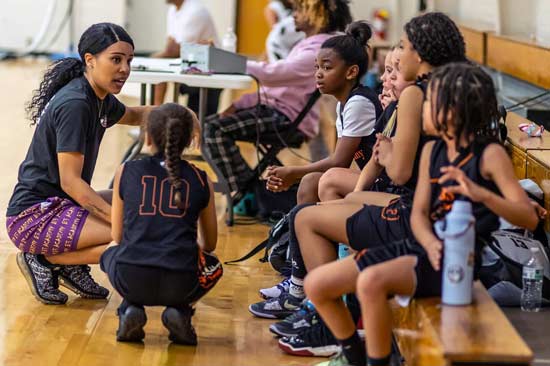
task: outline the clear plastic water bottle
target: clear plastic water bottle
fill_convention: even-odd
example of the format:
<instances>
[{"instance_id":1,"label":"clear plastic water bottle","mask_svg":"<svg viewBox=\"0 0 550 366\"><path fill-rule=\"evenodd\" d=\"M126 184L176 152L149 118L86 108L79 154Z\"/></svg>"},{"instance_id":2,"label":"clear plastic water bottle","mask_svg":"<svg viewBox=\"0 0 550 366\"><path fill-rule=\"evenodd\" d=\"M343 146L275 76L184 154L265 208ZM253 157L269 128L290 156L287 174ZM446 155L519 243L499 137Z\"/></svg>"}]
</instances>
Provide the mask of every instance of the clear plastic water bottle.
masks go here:
<instances>
[{"instance_id":1,"label":"clear plastic water bottle","mask_svg":"<svg viewBox=\"0 0 550 366\"><path fill-rule=\"evenodd\" d=\"M521 307L523 311L538 312L541 306L541 301L543 278L543 267L539 259L540 253L540 249L535 247L530 249L531 253L531 258L523 268L523 285L521 299Z\"/></svg>"},{"instance_id":2,"label":"clear plastic water bottle","mask_svg":"<svg viewBox=\"0 0 550 366\"><path fill-rule=\"evenodd\" d=\"M229 27L222 40L222 48L227 51L230 52L236 53L237 49L237 37L234 31L233 27Z\"/></svg>"}]
</instances>

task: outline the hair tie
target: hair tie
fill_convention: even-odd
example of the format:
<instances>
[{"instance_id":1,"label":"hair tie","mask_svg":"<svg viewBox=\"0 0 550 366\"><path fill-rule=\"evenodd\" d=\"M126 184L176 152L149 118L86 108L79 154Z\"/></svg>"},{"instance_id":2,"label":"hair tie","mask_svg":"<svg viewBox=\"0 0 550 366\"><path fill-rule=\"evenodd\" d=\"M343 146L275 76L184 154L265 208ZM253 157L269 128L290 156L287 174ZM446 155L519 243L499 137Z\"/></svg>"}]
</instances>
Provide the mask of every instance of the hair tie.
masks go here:
<instances>
[{"instance_id":1,"label":"hair tie","mask_svg":"<svg viewBox=\"0 0 550 366\"><path fill-rule=\"evenodd\" d=\"M541 137L544 131L544 126L540 125L540 126L532 122L530 123L523 123L518 126L519 130L525 133L530 137Z\"/></svg>"}]
</instances>

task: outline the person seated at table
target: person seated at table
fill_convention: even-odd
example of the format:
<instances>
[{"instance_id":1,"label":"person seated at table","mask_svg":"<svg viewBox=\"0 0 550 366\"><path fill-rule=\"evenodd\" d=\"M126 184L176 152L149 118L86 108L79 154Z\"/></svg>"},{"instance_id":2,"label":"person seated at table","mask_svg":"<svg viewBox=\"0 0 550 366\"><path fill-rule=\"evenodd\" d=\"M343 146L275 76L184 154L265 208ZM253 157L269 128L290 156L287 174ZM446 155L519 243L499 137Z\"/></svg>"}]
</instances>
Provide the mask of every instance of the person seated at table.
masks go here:
<instances>
[{"instance_id":1,"label":"person seated at table","mask_svg":"<svg viewBox=\"0 0 550 366\"><path fill-rule=\"evenodd\" d=\"M269 62L274 62L286 58L294 46L305 37L304 33L296 30L294 19L292 15L292 2L289 0L271 0L264 10L264 15L271 29L266 40L266 57Z\"/></svg>"},{"instance_id":2,"label":"person seated at table","mask_svg":"<svg viewBox=\"0 0 550 366\"><path fill-rule=\"evenodd\" d=\"M235 141L256 141L258 134L283 133L287 130L306 104L310 94L315 91L315 58L322 44L336 32L343 31L352 20L347 0L295 0L293 14L297 30L305 33L306 37L293 48L287 58L271 63L247 61L247 72L258 78L261 85L261 101L256 93L246 94L220 114L210 116L204 123L204 143L213 163L217 166L227 181L231 190L237 199L243 197L252 187L255 172L248 166L239 151ZM308 138L314 137L318 132L319 111L318 106L314 106L301 123L297 132Z\"/></svg>"},{"instance_id":3,"label":"person seated at table","mask_svg":"<svg viewBox=\"0 0 550 366\"><path fill-rule=\"evenodd\" d=\"M214 45L219 45L217 33L211 14L203 4L201 0L165 0L169 6L167 14L167 40L164 50L152 55L152 57L163 58L178 58L180 55L180 47L182 43L210 43ZM191 87L184 84L180 86L180 93L188 95L188 107L198 114L199 100L199 88ZM207 89L207 115L217 113L220 96L222 89ZM155 86L155 92L154 105L161 105L164 101L167 87L167 83L162 83Z\"/></svg>"}]
</instances>

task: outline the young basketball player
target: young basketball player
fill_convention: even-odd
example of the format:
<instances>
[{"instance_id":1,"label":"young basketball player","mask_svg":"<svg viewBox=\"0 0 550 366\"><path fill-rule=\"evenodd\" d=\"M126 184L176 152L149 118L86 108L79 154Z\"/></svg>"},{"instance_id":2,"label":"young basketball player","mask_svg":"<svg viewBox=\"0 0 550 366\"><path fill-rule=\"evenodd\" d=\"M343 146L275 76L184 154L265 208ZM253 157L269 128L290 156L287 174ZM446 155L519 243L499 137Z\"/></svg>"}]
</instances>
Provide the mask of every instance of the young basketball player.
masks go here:
<instances>
[{"instance_id":1,"label":"young basketball player","mask_svg":"<svg viewBox=\"0 0 550 366\"><path fill-rule=\"evenodd\" d=\"M217 224L213 188L205 173L181 158L182 151L191 144L196 117L190 110L176 104L166 104L153 110L148 118L145 141L155 155L139 160L125 163L116 173L113 194L113 239L120 245L111 247L101 256L101 268L107 273L113 286L124 299L118 310L119 320L117 340L134 342L141 341L145 336L143 328L146 322L144 306L166 306L162 316L163 323L170 332L169 339L180 344L197 345L197 338L190 320L194 312L192 305L208 292L222 276L222 266L213 254L217 241Z\"/></svg>"}]
</instances>

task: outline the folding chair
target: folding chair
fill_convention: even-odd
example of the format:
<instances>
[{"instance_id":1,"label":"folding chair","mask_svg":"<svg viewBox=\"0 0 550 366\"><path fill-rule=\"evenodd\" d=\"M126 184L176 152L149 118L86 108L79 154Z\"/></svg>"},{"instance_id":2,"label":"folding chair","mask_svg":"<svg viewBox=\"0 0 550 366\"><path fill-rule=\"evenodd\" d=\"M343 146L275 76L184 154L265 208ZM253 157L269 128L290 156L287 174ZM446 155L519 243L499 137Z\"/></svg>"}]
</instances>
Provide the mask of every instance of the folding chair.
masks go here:
<instances>
[{"instance_id":1,"label":"folding chair","mask_svg":"<svg viewBox=\"0 0 550 366\"><path fill-rule=\"evenodd\" d=\"M254 182L258 180L266 168L271 165L283 165L277 157L278 153L285 148L299 148L305 140L305 136L301 133L297 133L300 124L315 104L322 94L316 89L310 96L306 104L299 114L289 127L283 131L260 135L257 148L261 157L258 163L254 169L255 174L245 185L244 189L253 186ZM232 196L229 186L225 178L216 165L212 163L209 154L205 151L203 155L216 174L218 179L214 186L215 191L222 193L226 196L227 202L227 214L226 224L231 227L234 223L234 218L233 209L234 205L238 203L242 197L242 193L238 193L236 196Z\"/></svg>"}]
</instances>

